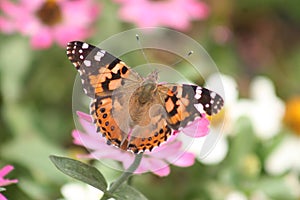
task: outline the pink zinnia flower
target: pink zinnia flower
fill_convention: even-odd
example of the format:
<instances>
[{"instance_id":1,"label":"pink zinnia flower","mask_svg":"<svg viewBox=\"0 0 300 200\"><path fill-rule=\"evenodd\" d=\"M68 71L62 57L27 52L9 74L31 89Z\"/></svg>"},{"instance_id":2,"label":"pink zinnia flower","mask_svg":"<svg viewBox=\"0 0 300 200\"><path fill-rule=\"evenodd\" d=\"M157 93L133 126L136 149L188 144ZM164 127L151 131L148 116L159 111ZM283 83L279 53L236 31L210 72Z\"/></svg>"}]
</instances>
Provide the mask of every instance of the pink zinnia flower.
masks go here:
<instances>
[{"instance_id":1,"label":"pink zinnia flower","mask_svg":"<svg viewBox=\"0 0 300 200\"><path fill-rule=\"evenodd\" d=\"M164 26L181 30L185 30L189 28L191 20L199 20L207 18L209 14L209 7L203 2L196 0L138 0L114 0L122 5L119 12L120 18L127 22L131 22L135 24L139 27L160 26Z\"/></svg>"},{"instance_id":2,"label":"pink zinnia flower","mask_svg":"<svg viewBox=\"0 0 300 200\"><path fill-rule=\"evenodd\" d=\"M186 167L190 166L194 164L195 158L194 154L185 151L182 147L182 142L176 139L176 135L172 135L168 140L160 146L156 148L154 148L152 152L145 152L143 156L142 160L138 168L134 173L138 174L150 171L159 176L167 176L170 172L169 163L181 167ZM84 155L84 157L99 159L109 158L121 162L124 168L127 169L133 162L135 156L132 152L124 151L116 147L107 145L104 137L100 136L95 130L94 124L92 124L92 119L90 115L81 112L77 112L78 118L79 116L79 121L83 128L86 133L84 133L78 130L74 130L72 134L75 144L83 146L90 150L92 152L88 155ZM195 137L204 136L208 133L208 128L209 122L206 118L200 118L190 125L187 130L192 129ZM194 123L195 128L192 128L193 125ZM198 133L194 133L196 129Z\"/></svg>"},{"instance_id":3,"label":"pink zinnia flower","mask_svg":"<svg viewBox=\"0 0 300 200\"><path fill-rule=\"evenodd\" d=\"M6 176L9 172L13 170L13 166L9 165L4 166L1 170L0 168L0 187L8 185L13 183L17 183L18 181L17 179L9 180L10 179L5 179L4 176ZM0 193L0 200L7 200L4 196Z\"/></svg>"},{"instance_id":4,"label":"pink zinnia flower","mask_svg":"<svg viewBox=\"0 0 300 200\"><path fill-rule=\"evenodd\" d=\"M99 11L99 6L92 1L94 0L78 0L74 1L66 0L21 0L17 3L10 2L9 0L1 0L0 5L0 9L3 13L3 16L0 16L0 31L7 33L19 32L23 35L29 36L31 39L31 45L35 48L49 48L53 42L57 42L60 46L65 46L69 40L83 40L91 34L90 26L97 16Z\"/></svg>"}]
</instances>

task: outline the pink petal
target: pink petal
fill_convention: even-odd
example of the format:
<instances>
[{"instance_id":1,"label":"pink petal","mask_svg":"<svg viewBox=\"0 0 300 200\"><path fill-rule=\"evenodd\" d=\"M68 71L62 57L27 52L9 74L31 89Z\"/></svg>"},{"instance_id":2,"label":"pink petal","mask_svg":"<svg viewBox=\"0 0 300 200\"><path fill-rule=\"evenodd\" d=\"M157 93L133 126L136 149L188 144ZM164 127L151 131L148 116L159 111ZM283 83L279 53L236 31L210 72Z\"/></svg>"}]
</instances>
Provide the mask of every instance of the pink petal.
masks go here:
<instances>
[{"instance_id":1,"label":"pink petal","mask_svg":"<svg viewBox=\"0 0 300 200\"><path fill-rule=\"evenodd\" d=\"M16 179L10 180L8 179L4 179L4 176L8 174L8 173L14 169L14 167L10 165L7 165L3 167L0 171L0 186L3 186L8 185L13 183L17 183L19 181Z\"/></svg>"},{"instance_id":2,"label":"pink petal","mask_svg":"<svg viewBox=\"0 0 300 200\"><path fill-rule=\"evenodd\" d=\"M36 49L42 49L49 48L51 45L53 41L52 39L51 30L47 28L43 28L40 30L32 36L31 41L31 46Z\"/></svg>"},{"instance_id":3,"label":"pink petal","mask_svg":"<svg viewBox=\"0 0 300 200\"><path fill-rule=\"evenodd\" d=\"M184 128L183 128L182 132L187 135L191 137L197 138L198 137L202 137L207 135L209 131L209 120L204 116L200 117L202 118L197 119L190 124Z\"/></svg>"},{"instance_id":4,"label":"pink petal","mask_svg":"<svg viewBox=\"0 0 300 200\"><path fill-rule=\"evenodd\" d=\"M9 1L5 0L1 0L0 3L0 8L2 12L3 10L3 14L4 13L9 17L13 17L20 14L21 9L20 9L21 7Z\"/></svg>"},{"instance_id":5,"label":"pink petal","mask_svg":"<svg viewBox=\"0 0 300 200\"><path fill-rule=\"evenodd\" d=\"M57 25L53 30L53 35L58 44L62 46L66 46L69 41L76 40L84 40L92 34L91 28L90 27L91 23L95 20L100 10L100 6L92 1L61 1L60 5L62 9L63 19L62 23Z\"/></svg>"},{"instance_id":6,"label":"pink petal","mask_svg":"<svg viewBox=\"0 0 300 200\"><path fill-rule=\"evenodd\" d=\"M170 173L170 167L169 166L165 166L165 167L155 171L153 173L161 177L168 176Z\"/></svg>"},{"instance_id":7,"label":"pink petal","mask_svg":"<svg viewBox=\"0 0 300 200\"><path fill-rule=\"evenodd\" d=\"M6 20L5 18L0 17L0 30L5 33L8 34L10 34L14 32L15 30L15 24L13 24L10 20Z\"/></svg>"},{"instance_id":8,"label":"pink petal","mask_svg":"<svg viewBox=\"0 0 300 200\"><path fill-rule=\"evenodd\" d=\"M134 160L134 156L132 153L125 151L113 146L110 146L106 144L107 147L104 148L92 153L91 155L95 157L97 159L101 160L102 158L106 158L122 162L124 169L128 169L128 167L132 164Z\"/></svg>"},{"instance_id":9,"label":"pink petal","mask_svg":"<svg viewBox=\"0 0 300 200\"><path fill-rule=\"evenodd\" d=\"M168 165L169 164L164 161L159 159L148 157L143 157L142 161L141 162L139 167L138 168L134 173L137 174L143 173L149 171L150 171L159 176L166 176L170 173L170 169Z\"/></svg>"},{"instance_id":10,"label":"pink petal","mask_svg":"<svg viewBox=\"0 0 300 200\"><path fill-rule=\"evenodd\" d=\"M147 151L143 154L146 155L150 155L152 156L157 153L157 154L161 154L160 153L165 151L165 150L169 151L170 147L169 149L170 144L172 144L175 140L176 142L176 139L177 135L174 135L174 134L170 136L167 141L163 143L159 146L155 148L150 152Z\"/></svg>"},{"instance_id":11,"label":"pink petal","mask_svg":"<svg viewBox=\"0 0 300 200\"><path fill-rule=\"evenodd\" d=\"M80 111L77 111L76 114L77 114L79 118L83 119L91 123L92 123L92 119L91 115L85 113Z\"/></svg>"},{"instance_id":12,"label":"pink petal","mask_svg":"<svg viewBox=\"0 0 300 200\"><path fill-rule=\"evenodd\" d=\"M0 200L7 200L7 198L0 193Z\"/></svg>"},{"instance_id":13,"label":"pink petal","mask_svg":"<svg viewBox=\"0 0 300 200\"><path fill-rule=\"evenodd\" d=\"M87 134L95 137L98 137L99 133L96 132L96 128L94 124L87 121L83 119L79 119L79 121L82 126Z\"/></svg>"},{"instance_id":14,"label":"pink petal","mask_svg":"<svg viewBox=\"0 0 300 200\"><path fill-rule=\"evenodd\" d=\"M37 32L37 27L41 26L37 24L37 19L34 14L33 11L28 10L25 4L24 6L22 2L18 4L14 4L8 1L5 0L0 3L0 7L6 15L5 15L7 19L5 26L6 30L4 31L10 31L14 30L15 31L19 31L24 34L31 35L36 32ZM7 26L10 25L10 27Z\"/></svg>"},{"instance_id":15,"label":"pink petal","mask_svg":"<svg viewBox=\"0 0 300 200\"><path fill-rule=\"evenodd\" d=\"M177 1L176 4L177 6L182 8L182 10L185 10L189 17L189 18L194 19L198 19L198 20L207 18L210 12L209 7L206 3L195 0L175 0Z\"/></svg>"},{"instance_id":16,"label":"pink petal","mask_svg":"<svg viewBox=\"0 0 300 200\"><path fill-rule=\"evenodd\" d=\"M127 153L129 154L128 158L127 158L123 160L122 161L122 162L124 169L128 169L131 164L132 164L134 160L134 156L132 153L130 156L130 152ZM140 164L138 168L135 172L136 172L142 168L141 164ZM142 163L144 159L144 157L142 157L141 163ZM142 173L146 171L144 170L142 170Z\"/></svg>"},{"instance_id":17,"label":"pink petal","mask_svg":"<svg viewBox=\"0 0 300 200\"><path fill-rule=\"evenodd\" d=\"M79 145L83 146L88 149L93 150L101 149L107 146L108 146L105 142L105 140L100 134L96 137L91 136L87 134L81 133L80 131L76 130L72 131L73 143Z\"/></svg>"},{"instance_id":18,"label":"pink petal","mask_svg":"<svg viewBox=\"0 0 300 200\"><path fill-rule=\"evenodd\" d=\"M20 0L20 3L22 8L27 10L33 13L38 9L40 8L42 4L44 4L45 1L43 0Z\"/></svg>"},{"instance_id":19,"label":"pink petal","mask_svg":"<svg viewBox=\"0 0 300 200\"><path fill-rule=\"evenodd\" d=\"M0 177L4 177L6 175L15 168L11 165L7 165L3 167L0 171Z\"/></svg>"},{"instance_id":20,"label":"pink petal","mask_svg":"<svg viewBox=\"0 0 300 200\"><path fill-rule=\"evenodd\" d=\"M149 158L149 164L150 162L149 169L150 171L159 176L167 176L170 172L169 164L162 160L151 158Z\"/></svg>"},{"instance_id":21,"label":"pink petal","mask_svg":"<svg viewBox=\"0 0 300 200\"><path fill-rule=\"evenodd\" d=\"M188 167L193 165L195 161L195 155L192 153L187 152L183 153L179 158L174 159L171 157L167 158L167 160L171 163L169 164L175 165L181 167Z\"/></svg>"},{"instance_id":22,"label":"pink petal","mask_svg":"<svg viewBox=\"0 0 300 200\"><path fill-rule=\"evenodd\" d=\"M162 150L153 152L154 153L150 153L151 156L154 157L162 159L167 158L172 155L178 153L176 152L180 151L180 149L182 145L183 144L179 141L176 141L171 143L167 142L165 146L167 147Z\"/></svg>"},{"instance_id":23,"label":"pink petal","mask_svg":"<svg viewBox=\"0 0 300 200\"><path fill-rule=\"evenodd\" d=\"M82 27L76 26L70 26L63 24L60 26L58 26L54 31L53 29L53 34L55 39L60 46L65 47L69 41L80 40L85 40L90 34L91 33Z\"/></svg>"},{"instance_id":24,"label":"pink petal","mask_svg":"<svg viewBox=\"0 0 300 200\"><path fill-rule=\"evenodd\" d=\"M61 2L61 6L64 20L64 24L68 26L70 25L72 26L83 27L81 28L86 27L96 19L101 9L100 4L96 3L94 2L96 1L88 1L79 0L75 1L65 1Z\"/></svg>"},{"instance_id":25,"label":"pink petal","mask_svg":"<svg viewBox=\"0 0 300 200\"><path fill-rule=\"evenodd\" d=\"M167 26L179 29L184 30L188 28L191 20L196 19L201 19L205 18L208 14L208 10L207 5L203 3L195 0L176 0L162 1L156 2L148 0L115 0L115 2L120 3L122 7L120 8L119 13L120 18L126 21L135 23L138 27L161 26Z\"/></svg>"},{"instance_id":26,"label":"pink petal","mask_svg":"<svg viewBox=\"0 0 300 200\"><path fill-rule=\"evenodd\" d=\"M0 180L0 186L4 186L9 185L15 183L19 182L18 181L17 179L7 180L9 179L3 179L5 180Z\"/></svg>"}]
</instances>

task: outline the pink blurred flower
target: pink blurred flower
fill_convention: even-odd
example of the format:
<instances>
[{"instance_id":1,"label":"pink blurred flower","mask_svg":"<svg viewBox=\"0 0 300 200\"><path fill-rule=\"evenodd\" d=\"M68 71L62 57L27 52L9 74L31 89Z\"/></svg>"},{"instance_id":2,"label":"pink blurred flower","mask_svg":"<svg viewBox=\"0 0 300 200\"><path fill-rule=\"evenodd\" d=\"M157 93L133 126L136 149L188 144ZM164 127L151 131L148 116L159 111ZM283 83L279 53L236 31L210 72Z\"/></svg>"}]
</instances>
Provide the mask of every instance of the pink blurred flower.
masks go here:
<instances>
[{"instance_id":1,"label":"pink blurred flower","mask_svg":"<svg viewBox=\"0 0 300 200\"><path fill-rule=\"evenodd\" d=\"M194 164L195 158L194 154L185 151L182 147L182 142L176 139L176 135L172 135L167 142L163 143L160 147L154 148L152 152L145 152L142 159L140 165L134 173L138 174L150 171L159 176L167 176L170 172L169 163L181 167L186 167L190 166ZM82 155L85 157L99 159L109 158L121 162L124 168L127 169L133 162L135 155L130 152L124 151L116 147L107 145L104 137L102 137L95 131L95 127L92 123L92 118L87 114L81 112L77 112L78 118L79 116L79 121L83 128L85 133L78 130L74 130L72 134L75 144L83 146L90 150L92 152L88 155ZM201 135L203 136L208 133L208 126L209 122L205 117L200 119L196 121L198 129L196 130L202 133L194 134L197 136ZM194 128L192 132L196 132ZM198 128L202 127L203 129Z\"/></svg>"},{"instance_id":2,"label":"pink blurred flower","mask_svg":"<svg viewBox=\"0 0 300 200\"><path fill-rule=\"evenodd\" d=\"M209 14L209 7L203 2L196 0L155 0L114 0L122 5L119 12L120 18L125 21L135 23L138 27L161 26L165 26L176 29L181 30L185 30L189 28L191 20L199 20L207 18Z\"/></svg>"},{"instance_id":3,"label":"pink blurred flower","mask_svg":"<svg viewBox=\"0 0 300 200\"><path fill-rule=\"evenodd\" d=\"M0 168L0 187L8 185L13 183L17 183L18 181L17 179L9 180L10 179L5 179L4 176L6 176L9 172L13 170L13 166L9 165L4 166L1 170ZM0 193L0 200L7 200L4 196Z\"/></svg>"},{"instance_id":4,"label":"pink blurred flower","mask_svg":"<svg viewBox=\"0 0 300 200\"><path fill-rule=\"evenodd\" d=\"M90 25L96 18L99 12L99 5L95 4L92 0L78 0L74 1L66 0L20 0L16 3L8 0L1 0L0 5L0 10L4 13L0 18L0 31L9 34L15 32L19 32L23 35L31 37L31 45L35 48L49 48L53 42L57 42L60 46L65 46L69 40L83 40L88 37L91 33Z\"/></svg>"}]
</instances>

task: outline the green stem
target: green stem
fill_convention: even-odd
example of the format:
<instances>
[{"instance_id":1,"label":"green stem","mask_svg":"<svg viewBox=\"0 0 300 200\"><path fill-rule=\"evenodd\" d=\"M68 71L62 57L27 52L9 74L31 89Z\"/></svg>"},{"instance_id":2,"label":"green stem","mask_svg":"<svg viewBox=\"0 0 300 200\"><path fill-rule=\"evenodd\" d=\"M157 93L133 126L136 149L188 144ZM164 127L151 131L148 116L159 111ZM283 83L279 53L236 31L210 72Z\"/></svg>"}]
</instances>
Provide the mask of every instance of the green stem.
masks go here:
<instances>
[{"instance_id":1,"label":"green stem","mask_svg":"<svg viewBox=\"0 0 300 200\"><path fill-rule=\"evenodd\" d=\"M120 177L116 180L108 191L110 193L112 193L118 189L133 173L138 167L141 161L143 154L144 153L140 153L136 155L134 161L129 168L125 171L123 173Z\"/></svg>"}]
</instances>

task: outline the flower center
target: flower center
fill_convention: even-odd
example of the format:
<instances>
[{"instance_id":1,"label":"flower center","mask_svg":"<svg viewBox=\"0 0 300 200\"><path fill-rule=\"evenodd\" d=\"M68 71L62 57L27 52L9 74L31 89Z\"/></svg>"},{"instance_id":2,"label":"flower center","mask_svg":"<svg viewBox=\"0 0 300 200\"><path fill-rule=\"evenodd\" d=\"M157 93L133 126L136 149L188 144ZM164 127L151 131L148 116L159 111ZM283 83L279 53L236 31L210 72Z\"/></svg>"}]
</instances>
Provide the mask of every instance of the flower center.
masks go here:
<instances>
[{"instance_id":1,"label":"flower center","mask_svg":"<svg viewBox=\"0 0 300 200\"><path fill-rule=\"evenodd\" d=\"M294 133L299 135L300 137L300 96L298 96L292 98L286 102L286 106L284 118L284 123L294 131Z\"/></svg>"},{"instance_id":2,"label":"flower center","mask_svg":"<svg viewBox=\"0 0 300 200\"><path fill-rule=\"evenodd\" d=\"M59 6L55 0L48 0L37 10L36 14L41 21L43 23L49 26L52 26L59 23L62 19L62 14L60 6Z\"/></svg>"},{"instance_id":3,"label":"flower center","mask_svg":"<svg viewBox=\"0 0 300 200\"><path fill-rule=\"evenodd\" d=\"M224 108L220 110L220 112L212 116L207 116L207 117L210 121L210 123L211 125L216 127L220 125L222 125L222 124L224 121L225 119L225 121L228 120L225 111L226 113L225 109L227 108Z\"/></svg>"}]
</instances>

